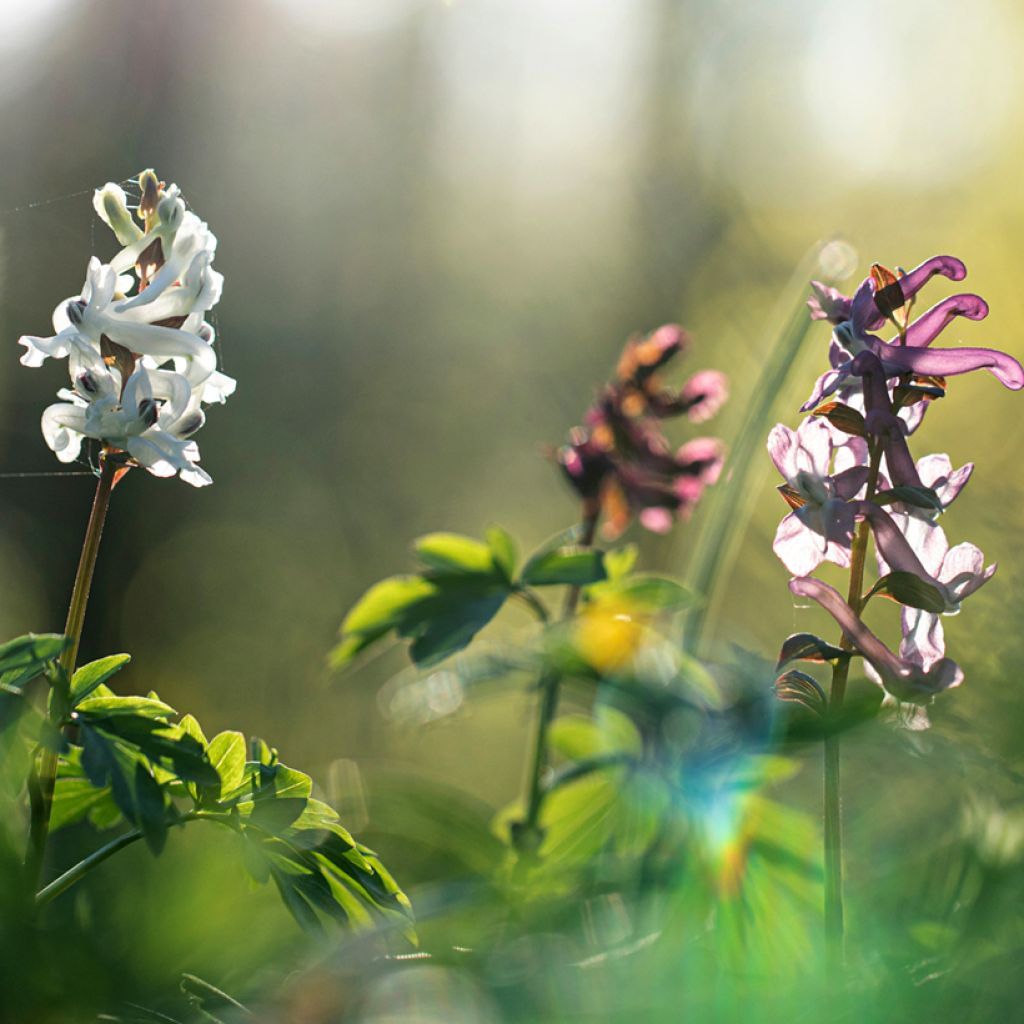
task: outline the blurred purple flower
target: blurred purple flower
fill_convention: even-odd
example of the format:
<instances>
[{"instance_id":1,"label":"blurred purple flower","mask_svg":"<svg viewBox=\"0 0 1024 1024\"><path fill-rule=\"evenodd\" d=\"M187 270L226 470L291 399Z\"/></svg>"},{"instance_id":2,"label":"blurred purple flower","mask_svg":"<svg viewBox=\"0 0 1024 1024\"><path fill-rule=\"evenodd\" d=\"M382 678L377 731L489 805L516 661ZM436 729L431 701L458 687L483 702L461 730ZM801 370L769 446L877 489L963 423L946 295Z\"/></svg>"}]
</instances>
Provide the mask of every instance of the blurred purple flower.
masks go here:
<instances>
[{"instance_id":1,"label":"blurred purple flower","mask_svg":"<svg viewBox=\"0 0 1024 1024\"><path fill-rule=\"evenodd\" d=\"M648 530L665 533L676 519L690 514L706 487L716 481L723 463L723 444L716 438L701 438L690 441L673 454L658 421L685 413L695 423L710 418L727 398L726 376L712 369L695 374L679 392L662 387L656 372L689 344L688 337L678 325L666 325L646 336L628 340L613 377L585 417L585 425L572 430L569 443L558 451L557 459L571 485L583 500L586 515L604 515L603 535L611 539L622 533L635 515Z\"/></svg>"}]
</instances>

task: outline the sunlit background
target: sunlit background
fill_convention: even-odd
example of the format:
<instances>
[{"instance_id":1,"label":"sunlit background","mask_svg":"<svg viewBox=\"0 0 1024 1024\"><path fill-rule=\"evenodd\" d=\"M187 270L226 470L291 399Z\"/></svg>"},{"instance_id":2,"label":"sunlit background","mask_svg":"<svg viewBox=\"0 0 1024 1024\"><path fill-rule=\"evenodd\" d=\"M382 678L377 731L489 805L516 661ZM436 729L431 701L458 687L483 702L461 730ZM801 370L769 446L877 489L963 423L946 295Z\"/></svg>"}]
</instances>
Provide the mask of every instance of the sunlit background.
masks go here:
<instances>
[{"instance_id":1,"label":"sunlit background","mask_svg":"<svg viewBox=\"0 0 1024 1024\"><path fill-rule=\"evenodd\" d=\"M959 255L993 312L949 339L1024 355L1024 192L1021 188L1024 12L1008 0L964 4L721 0L223 0L186 4L152 0L42 0L0 4L0 338L1 635L61 629L93 486L87 476L21 476L62 470L41 438L38 415L63 383L63 367L20 368L19 334L48 334L52 308L80 289L88 256L115 251L91 207L91 189L153 165L212 226L227 289L215 316L224 367L240 384L228 405L213 408L199 442L215 486L202 491L132 472L114 494L82 656L130 650L135 660L119 681L198 715L210 732L229 727L264 736L309 773L415 882L434 870L406 837L387 847L393 820L383 797L408 776L449 784L483 815L513 799L522 782L530 703L520 689L448 694L431 714L395 717L394 678L408 663L397 648L336 678L325 667L343 613L373 580L410 568L409 540L440 527L474 534L499 521L530 547L573 522L575 505L543 452L577 422L629 332L678 320L696 336L686 368L719 367L731 377L732 401L714 426L729 440L741 426L771 342L805 289L796 271L815 242L841 236L855 252L854 276L874 261L909 267L938 252ZM1019 469L1023 400L982 373L956 381L915 441L979 467L946 526L952 542L974 540L1001 570L946 632L967 681L938 711L997 757L1017 759L1024 698L1016 678L1022 650L1024 487ZM716 637L772 657L788 632L833 628L818 611L795 607L769 544L783 506L766 457L754 513L715 618ZM167 896L143 876L101 913L119 921L141 978L232 961L200 923L181 925L171 951L135 929ZM290 923L269 897L256 903L206 846L171 840L171 887L228 892L242 944L274 944ZM849 795L854 878L872 878L872 858L920 820L876 799L887 778L878 763ZM828 328L814 330L775 408L791 426L826 353ZM646 565L682 574L703 521L700 513L668 542L637 536ZM815 811L818 763L810 755L791 797ZM929 776L897 750L903 793ZM511 635L528 621L512 611L493 629ZM244 928L261 913L268 936ZM124 855L144 873L146 851Z\"/></svg>"}]
</instances>

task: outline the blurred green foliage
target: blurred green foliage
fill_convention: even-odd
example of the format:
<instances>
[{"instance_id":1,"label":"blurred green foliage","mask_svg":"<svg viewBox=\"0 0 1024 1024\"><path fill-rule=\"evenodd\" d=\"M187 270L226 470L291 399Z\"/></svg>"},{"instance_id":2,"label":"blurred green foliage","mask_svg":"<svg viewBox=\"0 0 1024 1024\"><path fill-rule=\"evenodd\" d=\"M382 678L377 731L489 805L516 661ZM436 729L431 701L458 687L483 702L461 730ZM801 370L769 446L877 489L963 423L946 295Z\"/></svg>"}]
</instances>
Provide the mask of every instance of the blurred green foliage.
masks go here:
<instances>
[{"instance_id":1,"label":"blurred green foliage","mask_svg":"<svg viewBox=\"0 0 1024 1024\"><path fill-rule=\"evenodd\" d=\"M590 843L604 834L623 789L636 797L622 835L648 837L655 818L693 855L684 864L646 853L639 895L600 857L578 895L510 911L504 852L492 819L520 791L531 695L528 670L512 667L504 685L465 689L459 679L409 680L402 652L388 649L328 688L327 652L343 615L376 579L407 568L403 539L443 528L475 535L497 518L531 550L575 512L539 446L561 441L631 331L678 319L694 333L700 360L730 373L733 393L723 433L733 439L754 404L766 352L799 296L790 277L812 242L839 232L869 261L910 265L937 251L960 255L994 312L968 339L1021 354L1020 11L1006 0L942 10L933 5L732 4L714 0L260 1L181 4L53 0L5 9L0 79L2 331L11 344L0 366L0 430L3 434L0 637L61 627L92 486L88 479L3 477L57 468L38 433L39 413L63 379L23 373L13 339L45 330L56 299L79 289L94 227L87 191L153 164L181 183L217 230L227 287L217 323L225 364L240 390L204 431L203 454L217 485L202 492L133 474L118 488L100 561L82 659L130 648L123 689L172 695L212 729L271 735L412 892L429 961L381 961L353 940L329 951L306 945L268 891L251 894L223 835L170 836L158 871L140 846L51 911L44 937L18 926L29 917L18 887L0 886L0 946L12 996L33 994L11 1020L67 1020L69 996L81 1012L152 1021L133 1002L182 1020L199 1011L242 1018L200 982L176 988L186 972L242 1002L275 999L269 1019L678 1019L682 1004L695 1019L1012 1019L1018 1008L1022 866L1020 780L1022 568L1012 562L1023 513L1017 397L982 379L958 380L921 435L930 448L979 466L959 505L956 537L975 541L1002 569L946 632L967 682L934 710L931 733L909 737L873 723L850 732L844 751L854 1000L819 990L813 864L820 782L817 745L785 752L799 772L733 801L712 742L705 784L671 815L662 788L623 766L577 778L558 814L591 814ZM781 510L768 464L747 499L753 517L726 564L710 649L717 659L731 642L772 655L786 633L825 630L818 612L794 608L769 543ZM811 331L770 408L789 421L823 357L828 331ZM643 565L682 574L709 507L667 541L639 537ZM61 831L53 868L65 869L91 849L96 835L82 823ZM510 610L481 633L501 647L521 639L529 614ZM566 715L590 715L593 687L572 686ZM2 877L17 874L21 845L0 839ZM560 736L571 764L574 731Z\"/></svg>"}]
</instances>

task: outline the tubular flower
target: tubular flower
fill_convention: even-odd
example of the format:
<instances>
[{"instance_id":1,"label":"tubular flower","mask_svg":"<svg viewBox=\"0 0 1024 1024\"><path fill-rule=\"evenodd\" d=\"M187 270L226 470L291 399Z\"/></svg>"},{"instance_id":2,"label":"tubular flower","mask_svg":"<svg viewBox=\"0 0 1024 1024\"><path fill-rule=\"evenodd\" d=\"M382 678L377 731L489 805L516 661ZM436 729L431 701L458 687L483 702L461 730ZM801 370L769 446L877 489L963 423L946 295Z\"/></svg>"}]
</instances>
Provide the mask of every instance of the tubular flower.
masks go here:
<instances>
[{"instance_id":1,"label":"tubular flower","mask_svg":"<svg viewBox=\"0 0 1024 1024\"><path fill-rule=\"evenodd\" d=\"M887 648L861 620L836 590L822 581L809 577L798 577L790 580L790 589L796 595L813 599L831 615L857 650L874 669L884 689L898 700L913 703L927 703L938 693L962 683L963 673L952 659L941 657L927 666L911 658L899 657Z\"/></svg>"},{"instance_id":2,"label":"tubular flower","mask_svg":"<svg viewBox=\"0 0 1024 1024\"><path fill-rule=\"evenodd\" d=\"M706 488L715 482L721 472L724 448L716 438L696 438L674 452L662 431L660 420L685 414L694 422L703 422L712 416L727 398L726 377L716 371L699 371L678 392L663 387L656 373L689 345L686 333L677 325L666 325L646 336L628 340L611 382L606 385L585 418L585 425L572 430L569 443L558 451L557 459L570 484L583 500L586 516L604 515L603 535L610 540L625 531L634 515L647 530L667 533L675 519L689 515Z\"/></svg>"},{"instance_id":3,"label":"tubular flower","mask_svg":"<svg viewBox=\"0 0 1024 1024\"><path fill-rule=\"evenodd\" d=\"M835 323L830 354L832 369L820 377L802 411L809 411L848 382L854 371L852 363L861 352L870 351L879 358L887 377L949 377L987 368L1005 386L1012 390L1024 389L1024 369L1018 361L1002 351L982 348L929 349L942 330L959 317L979 321L988 315L988 304L979 296L967 292L943 300L910 324L906 322L919 289L937 273L959 282L967 275L962 261L942 255L929 260L900 278L876 265L846 305L846 297L836 294L811 300L812 316ZM887 342L873 334L889 320L899 328L898 336Z\"/></svg>"},{"instance_id":4,"label":"tubular flower","mask_svg":"<svg viewBox=\"0 0 1024 1024\"><path fill-rule=\"evenodd\" d=\"M224 278L211 267L217 240L204 222L186 208L176 185L166 186L149 170L139 177L141 198L134 217L123 188L110 182L94 194L94 208L123 247L107 265L92 257L81 294L61 302L53 313L54 335L48 338L25 335L18 340L25 349L20 362L29 367L40 367L47 358L67 359L72 388L57 392L63 401L46 409L42 422L45 441L63 462L78 458L83 438L92 438L157 476L177 475L198 487L212 481L196 464L199 450L190 437L204 423L203 403L222 402L236 389L234 380L218 371L213 330L204 317L220 299Z\"/></svg>"},{"instance_id":5,"label":"tubular flower","mask_svg":"<svg viewBox=\"0 0 1024 1024\"><path fill-rule=\"evenodd\" d=\"M786 482L778 488L792 510L780 523L773 546L775 552L793 575L807 575L825 560L848 567L855 519L854 506L849 503L864 486L868 475L866 460L866 446L859 438L847 438L848 444L836 445L832 430L821 420L807 419L796 432L781 424L775 426L768 438L768 452Z\"/></svg>"}]
</instances>

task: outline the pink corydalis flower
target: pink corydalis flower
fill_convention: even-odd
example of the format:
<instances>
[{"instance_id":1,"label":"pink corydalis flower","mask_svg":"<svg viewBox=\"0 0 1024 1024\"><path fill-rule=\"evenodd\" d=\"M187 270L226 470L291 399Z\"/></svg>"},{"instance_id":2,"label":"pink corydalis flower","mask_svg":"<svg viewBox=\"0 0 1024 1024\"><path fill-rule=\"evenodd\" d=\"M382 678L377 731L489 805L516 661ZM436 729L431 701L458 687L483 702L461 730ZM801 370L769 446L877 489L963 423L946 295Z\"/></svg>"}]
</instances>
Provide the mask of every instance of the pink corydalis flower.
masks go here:
<instances>
[{"instance_id":1,"label":"pink corydalis flower","mask_svg":"<svg viewBox=\"0 0 1024 1024\"><path fill-rule=\"evenodd\" d=\"M669 324L644 337L637 336L628 340L613 377L585 417L585 426L573 429L569 443L558 451L557 460L570 483L583 500L586 515L604 515L603 535L611 540L623 532L635 516L645 528L663 534L677 519L689 516L705 488L716 481L723 462L723 445L716 438L697 438L673 453L659 421L684 414L696 423L710 418L727 398L727 379L716 371L700 371L679 392L664 388L656 373L690 344L683 328Z\"/></svg>"},{"instance_id":2,"label":"pink corydalis flower","mask_svg":"<svg viewBox=\"0 0 1024 1024\"><path fill-rule=\"evenodd\" d=\"M845 445L836 445L832 430L823 420L807 419L796 432L778 423L769 434L768 452L785 482L779 489L792 510L780 523L772 548L791 573L798 576L810 573L826 560L848 567L855 519L854 509L849 503L863 488L867 480L866 445L861 439L850 437Z\"/></svg>"},{"instance_id":3,"label":"pink corydalis flower","mask_svg":"<svg viewBox=\"0 0 1024 1024\"><path fill-rule=\"evenodd\" d=\"M833 432L823 420L807 419L796 432L778 423L769 436L768 449L775 465L787 482L778 489L792 510L780 523L772 548L793 576L806 576L825 561L849 568L853 532L858 520L868 520L879 553L894 570L910 573L939 590L947 602L953 600L939 580L929 573L889 514L874 502L856 499L868 480L867 447L861 438L849 437L846 444L836 445Z\"/></svg>"}]
</instances>

